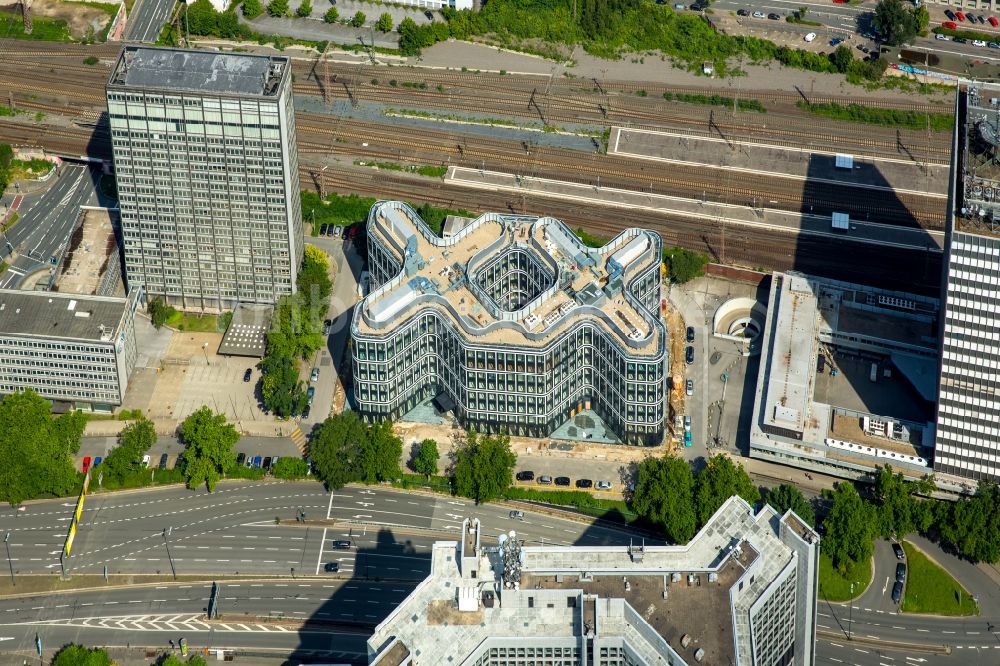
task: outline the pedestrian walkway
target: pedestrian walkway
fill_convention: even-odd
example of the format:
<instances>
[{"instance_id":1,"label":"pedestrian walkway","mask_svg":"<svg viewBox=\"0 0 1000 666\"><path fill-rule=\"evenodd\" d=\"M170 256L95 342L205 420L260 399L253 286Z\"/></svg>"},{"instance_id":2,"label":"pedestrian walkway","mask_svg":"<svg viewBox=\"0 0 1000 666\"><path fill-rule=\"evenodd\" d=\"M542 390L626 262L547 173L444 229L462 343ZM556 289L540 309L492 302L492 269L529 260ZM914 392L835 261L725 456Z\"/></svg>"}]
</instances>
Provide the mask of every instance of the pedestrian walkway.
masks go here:
<instances>
[{"instance_id":1,"label":"pedestrian walkway","mask_svg":"<svg viewBox=\"0 0 1000 666\"><path fill-rule=\"evenodd\" d=\"M308 456L309 444L306 436L299 427L295 427L293 431L289 435L292 440L303 457Z\"/></svg>"}]
</instances>

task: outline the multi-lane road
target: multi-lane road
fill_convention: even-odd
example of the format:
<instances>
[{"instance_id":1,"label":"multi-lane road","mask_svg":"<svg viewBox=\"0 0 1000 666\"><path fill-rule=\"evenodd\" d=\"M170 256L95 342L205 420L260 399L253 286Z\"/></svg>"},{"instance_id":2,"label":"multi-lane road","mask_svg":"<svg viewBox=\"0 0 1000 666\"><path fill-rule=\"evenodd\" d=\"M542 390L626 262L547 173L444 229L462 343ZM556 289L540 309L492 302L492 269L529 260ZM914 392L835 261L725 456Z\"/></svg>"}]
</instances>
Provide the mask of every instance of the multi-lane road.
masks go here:
<instances>
[{"instance_id":1,"label":"multi-lane road","mask_svg":"<svg viewBox=\"0 0 1000 666\"><path fill-rule=\"evenodd\" d=\"M170 17L171 11L176 4L176 0L138 0L128 20L126 31L126 39L130 41L151 43L157 40L165 24Z\"/></svg>"},{"instance_id":2,"label":"multi-lane road","mask_svg":"<svg viewBox=\"0 0 1000 666\"><path fill-rule=\"evenodd\" d=\"M26 275L52 265L52 259L59 261L79 216L81 206L106 205L99 194L100 169L64 164L50 177L56 179L43 193L24 196L18 209L19 219L0 239L3 244L2 256L7 257L11 246L16 253L14 260L6 259L11 266L0 277L0 288L18 288Z\"/></svg>"}]
</instances>

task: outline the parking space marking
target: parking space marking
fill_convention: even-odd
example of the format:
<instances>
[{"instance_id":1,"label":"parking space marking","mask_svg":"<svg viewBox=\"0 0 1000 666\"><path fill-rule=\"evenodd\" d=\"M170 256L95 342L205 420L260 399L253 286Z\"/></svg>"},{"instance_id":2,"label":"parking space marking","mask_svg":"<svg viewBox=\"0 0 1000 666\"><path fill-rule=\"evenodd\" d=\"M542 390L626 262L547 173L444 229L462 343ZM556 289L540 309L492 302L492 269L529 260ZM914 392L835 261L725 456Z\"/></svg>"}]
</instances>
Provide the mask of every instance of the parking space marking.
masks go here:
<instances>
[{"instance_id":1,"label":"parking space marking","mask_svg":"<svg viewBox=\"0 0 1000 666\"><path fill-rule=\"evenodd\" d=\"M315 575L318 575L323 553L325 541L327 533L327 528L324 528L320 546L319 553L317 560ZM331 502L332 500L332 494L331 496Z\"/></svg>"}]
</instances>

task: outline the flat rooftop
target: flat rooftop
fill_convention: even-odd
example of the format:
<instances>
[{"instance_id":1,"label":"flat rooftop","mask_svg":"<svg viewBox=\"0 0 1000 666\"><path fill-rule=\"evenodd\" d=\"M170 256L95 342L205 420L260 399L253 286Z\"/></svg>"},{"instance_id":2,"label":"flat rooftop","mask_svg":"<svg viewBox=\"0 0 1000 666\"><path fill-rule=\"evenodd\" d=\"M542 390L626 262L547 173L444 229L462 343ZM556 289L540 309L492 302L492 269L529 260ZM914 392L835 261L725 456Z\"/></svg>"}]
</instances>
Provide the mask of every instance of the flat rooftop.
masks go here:
<instances>
[{"instance_id":1,"label":"flat rooftop","mask_svg":"<svg viewBox=\"0 0 1000 666\"><path fill-rule=\"evenodd\" d=\"M956 154L957 167L953 172L955 195L953 204L954 226L958 231L995 237L1000 236L1000 85L968 82L960 87L957 119Z\"/></svg>"},{"instance_id":2,"label":"flat rooftop","mask_svg":"<svg viewBox=\"0 0 1000 666\"><path fill-rule=\"evenodd\" d=\"M627 230L600 249L585 247L567 227L555 218L484 214L445 240L436 236L407 204L389 201L376 203L369 216L369 232L391 250L403 267L402 273L371 293L360 305L360 314L353 323L360 334L377 334L387 328L397 326L415 312L414 304L439 310L457 324L456 328L471 342L540 347L552 341L582 316L592 321L622 341L622 347L634 355L653 355L663 351L665 331L657 312L652 313L627 291L636 277L660 267L660 239L654 232L638 229ZM510 252L529 256L527 260L548 277L528 293L520 295L519 303L509 309L499 307L489 288L482 286L480 277L493 262ZM510 293L500 286L501 300Z\"/></svg>"},{"instance_id":3,"label":"flat rooftop","mask_svg":"<svg viewBox=\"0 0 1000 666\"><path fill-rule=\"evenodd\" d=\"M765 392L766 405L763 417L765 423L781 428L800 431L805 428L805 421L809 413L813 392L813 367L816 349L817 298L807 280L801 276L789 275L783 278L775 278L776 298L770 305L774 313L770 334L771 346L769 351L767 381Z\"/></svg>"},{"instance_id":4,"label":"flat rooftop","mask_svg":"<svg viewBox=\"0 0 1000 666\"><path fill-rule=\"evenodd\" d=\"M274 309L272 305L252 304L239 303L234 309L230 324L225 333L217 351L218 355L223 355L262 358L265 354L268 334Z\"/></svg>"},{"instance_id":5,"label":"flat rooftop","mask_svg":"<svg viewBox=\"0 0 1000 666\"><path fill-rule=\"evenodd\" d=\"M818 536L791 512L782 517L767 505L757 515L743 499L731 497L686 546L642 545L618 547L520 547L518 588L500 585L505 567L498 547L485 547L477 578L461 574L456 542L438 542L433 549L431 575L372 633L369 648L382 654L372 664L391 664L402 643L425 664L461 664L492 639L506 645L576 646L581 635L596 628L595 650L623 639L647 663L678 663L674 654L693 665L697 649L704 650L702 664L751 664L749 609L790 566L803 572L801 544L818 544ZM480 602L463 611L454 604L468 589L475 588ZM796 613L812 613L813 600L801 599ZM813 589L803 580L799 589Z\"/></svg>"},{"instance_id":6,"label":"flat rooftop","mask_svg":"<svg viewBox=\"0 0 1000 666\"><path fill-rule=\"evenodd\" d=\"M288 57L196 50L134 46L125 46L109 80L109 86L167 91L252 96L273 96L277 94L280 81L290 74L290 61Z\"/></svg>"},{"instance_id":7,"label":"flat rooftop","mask_svg":"<svg viewBox=\"0 0 1000 666\"><path fill-rule=\"evenodd\" d=\"M100 342L109 342L114 339L128 306L128 300L123 298L65 294L54 292L34 292L2 289L0 293L0 335L14 335Z\"/></svg>"}]
</instances>

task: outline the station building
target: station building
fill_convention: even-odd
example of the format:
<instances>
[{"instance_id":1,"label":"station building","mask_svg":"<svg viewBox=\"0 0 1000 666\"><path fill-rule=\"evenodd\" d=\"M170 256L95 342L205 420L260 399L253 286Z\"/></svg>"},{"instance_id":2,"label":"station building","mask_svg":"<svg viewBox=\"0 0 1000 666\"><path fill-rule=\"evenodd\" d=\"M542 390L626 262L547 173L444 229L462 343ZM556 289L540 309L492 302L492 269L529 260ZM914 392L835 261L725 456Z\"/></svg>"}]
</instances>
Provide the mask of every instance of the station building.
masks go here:
<instances>
[{"instance_id":1,"label":"station building","mask_svg":"<svg viewBox=\"0 0 1000 666\"><path fill-rule=\"evenodd\" d=\"M398 418L417 405L433 399L440 408L453 411L463 426L485 432L504 430L514 435L544 437L583 409L595 412L624 444L658 444L664 436L669 365L667 334L660 317L661 240L655 232L630 228L601 248L587 248L564 223L552 218L483 214L446 238L437 237L406 203L384 200L373 205L368 218L367 239L371 292L358 306L352 323L354 398L362 415L369 419Z\"/></svg>"},{"instance_id":2,"label":"station building","mask_svg":"<svg viewBox=\"0 0 1000 666\"><path fill-rule=\"evenodd\" d=\"M137 356L134 320L139 301L139 292L133 291L126 298L38 291L0 290L0 394L10 394L30 388L54 403L56 410L110 411L122 403Z\"/></svg>"},{"instance_id":3,"label":"station building","mask_svg":"<svg viewBox=\"0 0 1000 666\"><path fill-rule=\"evenodd\" d=\"M758 512L736 495L725 502L687 545L677 546L529 546L514 533L486 536L478 519L465 519L460 541L437 542L432 549L431 574L375 629L368 643L370 665L445 664L472 666L574 665L615 666L692 666L699 664L746 666L810 666L815 663L819 538L792 510L780 516L767 504Z\"/></svg>"},{"instance_id":4,"label":"station building","mask_svg":"<svg viewBox=\"0 0 1000 666\"><path fill-rule=\"evenodd\" d=\"M233 308L237 302L272 304L281 296L295 293L297 272L304 255L290 61L288 57L126 46L115 63L107 88L112 145L120 204L125 274L129 289L142 288L150 298L160 297L180 308L214 311Z\"/></svg>"}]
</instances>

